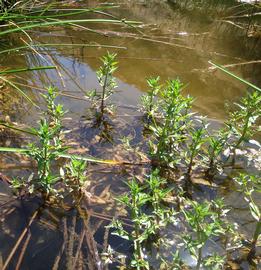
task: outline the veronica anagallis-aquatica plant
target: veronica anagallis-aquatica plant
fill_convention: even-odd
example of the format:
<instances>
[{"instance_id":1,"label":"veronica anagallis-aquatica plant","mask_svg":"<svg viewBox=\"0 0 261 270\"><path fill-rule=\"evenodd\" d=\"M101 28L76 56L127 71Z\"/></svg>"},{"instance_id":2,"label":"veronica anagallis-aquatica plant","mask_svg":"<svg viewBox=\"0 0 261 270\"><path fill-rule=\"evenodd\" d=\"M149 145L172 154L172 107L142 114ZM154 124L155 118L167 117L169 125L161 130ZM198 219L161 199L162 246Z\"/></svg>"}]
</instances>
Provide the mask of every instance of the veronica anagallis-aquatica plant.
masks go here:
<instances>
[{"instance_id":1,"label":"veronica anagallis-aquatica plant","mask_svg":"<svg viewBox=\"0 0 261 270\"><path fill-rule=\"evenodd\" d=\"M253 136L254 133L259 130L258 126L256 124L261 115L261 95L259 91L255 91L247 93L246 97L243 97L240 101L240 103L234 103L239 109L232 112L231 111L229 119L226 123L229 129L232 133L232 140L230 143L230 148L233 155L233 163L235 162L236 150L238 149Z\"/></svg>"},{"instance_id":2,"label":"veronica anagallis-aquatica plant","mask_svg":"<svg viewBox=\"0 0 261 270\"><path fill-rule=\"evenodd\" d=\"M196 270L200 269L201 266L207 262L210 263L210 258L214 259L210 256L204 257L203 253L203 249L209 239L214 236L218 236L222 235L226 232L223 227L223 223L218 213L213 210L211 203L207 202L198 203L197 201L187 200L186 203L188 204L183 208L182 212L189 227L189 229L193 232L184 234L183 239L185 245L185 249L187 249L191 255L196 261ZM215 260L216 264L224 263L220 256L215 255L217 260ZM219 269L218 267L214 269Z\"/></svg>"},{"instance_id":3,"label":"veronica anagallis-aquatica plant","mask_svg":"<svg viewBox=\"0 0 261 270\"><path fill-rule=\"evenodd\" d=\"M116 229L113 233L125 239L132 241L134 250L131 262L131 266L139 270L146 269L150 269L149 263L144 253L144 248L146 241L151 240L158 234L159 230L175 220L175 211L170 207L166 207L163 202L172 190L164 187L167 181L159 176L159 171L155 169L147 178L143 186L134 179L127 183L129 190L126 194L117 199L130 213L131 220L133 221L133 230L130 232L124 229L123 223L119 219L113 221L110 227ZM156 240L155 245L161 245L160 241Z\"/></svg>"},{"instance_id":4,"label":"veronica anagallis-aquatica plant","mask_svg":"<svg viewBox=\"0 0 261 270\"><path fill-rule=\"evenodd\" d=\"M108 104L106 104L106 102L111 96L115 91L115 89L117 86L116 80L113 75L117 68L116 55L116 54L111 53L107 52L107 54L101 58L101 60L103 64L96 72L99 84L100 84L101 90L100 92L96 89L90 91L86 93L86 98L90 99L92 103L93 106L97 109L98 117L98 118L102 118L105 112L110 110L109 109Z\"/></svg>"},{"instance_id":5,"label":"veronica anagallis-aquatica plant","mask_svg":"<svg viewBox=\"0 0 261 270\"><path fill-rule=\"evenodd\" d=\"M154 118L158 116L157 115L159 111L160 103L158 99L157 101L157 96L161 88L161 87L160 83L159 85L160 77L155 77L157 78L151 78L147 80L147 83L149 87L149 89L146 94L142 95L141 98L141 110L145 115L145 117L149 120L151 120L154 116Z\"/></svg>"},{"instance_id":6,"label":"veronica anagallis-aquatica plant","mask_svg":"<svg viewBox=\"0 0 261 270\"><path fill-rule=\"evenodd\" d=\"M255 221L255 227L254 232L252 238L250 242L250 249L248 254L248 258L250 261L254 258L256 251L256 247L258 244L258 240L260 239L261 229L261 211L259 203L258 205L258 200L255 199L257 195L261 193L261 180L260 175L249 175L241 173L238 177L234 178L234 179L239 185L239 191L243 192L245 201L247 202L250 212L252 216Z\"/></svg>"},{"instance_id":7,"label":"veronica anagallis-aquatica plant","mask_svg":"<svg viewBox=\"0 0 261 270\"><path fill-rule=\"evenodd\" d=\"M182 93L183 84L178 80L168 80L159 93L160 99L159 103L161 108L159 119L155 118L152 118L152 122L149 126L149 128L153 133L152 139L150 141L150 154L153 160L163 165L173 168L179 164L181 160L180 148L186 139L186 134L191 122L191 117L192 113L190 111L193 99L189 96L183 96Z\"/></svg>"},{"instance_id":8,"label":"veronica anagallis-aquatica plant","mask_svg":"<svg viewBox=\"0 0 261 270\"><path fill-rule=\"evenodd\" d=\"M57 89L49 86L47 94L43 96L46 102L47 107L47 111L44 113L44 117L40 120L38 128L33 128L32 131L38 139L38 143L32 143L28 145L28 149L25 154L37 162L37 175L31 179L30 189L29 189L32 194L35 190L39 190L46 196L57 193L53 186L60 178L60 176L53 173L51 167L52 163L58 158L60 154L65 152L66 148L63 146L62 137L62 118L65 113L61 104L55 104L55 99L58 94Z\"/></svg>"},{"instance_id":9,"label":"veronica anagallis-aquatica plant","mask_svg":"<svg viewBox=\"0 0 261 270\"><path fill-rule=\"evenodd\" d=\"M187 170L186 174L187 174L189 178L191 175L194 163L196 163L195 160L200 153L202 149L201 149L206 140L206 136L208 125L208 123L206 123L206 119L203 117L196 117L193 122L189 128L188 133L188 138L189 138L187 143L186 150L184 150L185 160L185 162L187 166Z\"/></svg>"}]
</instances>

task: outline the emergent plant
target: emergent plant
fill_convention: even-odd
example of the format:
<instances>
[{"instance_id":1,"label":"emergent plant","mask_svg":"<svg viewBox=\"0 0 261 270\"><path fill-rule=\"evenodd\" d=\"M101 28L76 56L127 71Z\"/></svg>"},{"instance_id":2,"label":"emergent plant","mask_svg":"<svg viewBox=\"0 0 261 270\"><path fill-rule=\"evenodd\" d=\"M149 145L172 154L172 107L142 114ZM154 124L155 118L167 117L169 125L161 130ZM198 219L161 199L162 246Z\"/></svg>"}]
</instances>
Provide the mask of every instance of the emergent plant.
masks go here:
<instances>
[{"instance_id":1,"label":"emergent plant","mask_svg":"<svg viewBox=\"0 0 261 270\"><path fill-rule=\"evenodd\" d=\"M219 236L224 234L224 229L222 225L222 221L217 213L211 209L211 203L207 202L199 203L195 201L187 201L188 204L183 210L184 217L193 233L184 235L183 240L185 244L185 248L189 251L192 257L196 259L196 269L199 270L203 263L205 264L210 262L210 257L204 257L203 252L203 248L206 244L209 239L214 236ZM213 262L213 257L211 261Z\"/></svg>"},{"instance_id":2,"label":"emergent plant","mask_svg":"<svg viewBox=\"0 0 261 270\"><path fill-rule=\"evenodd\" d=\"M235 103L239 109L231 113L230 114L230 120L226 123L228 127L232 130L234 137L233 141L231 144L231 149L234 154L233 160L235 158L235 152L243 143L248 141L258 128L254 125L261 116L261 95L259 91L255 91L247 94L247 96L242 98L240 103Z\"/></svg>"},{"instance_id":3,"label":"emergent plant","mask_svg":"<svg viewBox=\"0 0 261 270\"><path fill-rule=\"evenodd\" d=\"M161 88L161 86L159 83L160 77L155 77L157 78L151 78L147 80L147 84L148 84L150 88L146 94L141 96L141 101L142 109L141 107L142 112L144 112L149 121L153 116L155 118L157 113L159 109L159 102L157 102L156 98Z\"/></svg>"},{"instance_id":4,"label":"emergent plant","mask_svg":"<svg viewBox=\"0 0 261 270\"><path fill-rule=\"evenodd\" d=\"M140 186L135 179L128 183L129 193L123 196L118 199L124 207L125 206L130 211L130 215L133 222L134 228L130 233L124 230L122 223L118 220L112 223L112 227L116 228L116 232L115 234L131 241L134 243L134 251L133 258L130 265L136 269L149 269L149 264L145 257L143 250L145 242L149 239L152 240L153 236L157 235L160 229L164 227L175 219L175 214L174 210L164 205L164 202L172 189L163 188L167 181L159 177L159 171L155 170L150 175L146 181L144 186ZM155 245L157 246L161 243L156 239Z\"/></svg>"},{"instance_id":5,"label":"emergent plant","mask_svg":"<svg viewBox=\"0 0 261 270\"><path fill-rule=\"evenodd\" d=\"M57 193L53 186L59 178L59 176L52 173L51 166L52 162L58 158L59 154L64 153L66 148L62 145L62 141L61 138L62 134L61 129L62 129L62 125L61 121L64 114L63 106L59 104L57 105L53 102L57 95L57 91L54 87L49 87L47 95L44 95L47 105L48 110L45 114L46 118L41 119L38 127L31 130L36 135L39 140L39 144L31 143L28 148L27 155L37 162L37 178L32 180L30 188L30 192L34 192L35 189L40 189L47 197L51 193Z\"/></svg>"},{"instance_id":6,"label":"emergent plant","mask_svg":"<svg viewBox=\"0 0 261 270\"><path fill-rule=\"evenodd\" d=\"M109 99L114 92L117 85L116 81L113 75L117 68L117 62L115 61L116 57L116 54L112 54L108 52L105 56L100 59L103 63L103 65L98 69L97 74L98 81L103 91L99 92L96 89L86 93L86 97L92 101L94 107L97 107L97 103L100 103L100 108L99 116L102 117L107 108L105 103L107 99Z\"/></svg>"},{"instance_id":7,"label":"emergent plant","mask_svg":"<svg viewBox=\"0 0 261 270\"><path fill-rule=\"evenodd\" d=\"M187 146L187 150L185 152L185 159L187 166L187 175L190 176L192 171L192 169L195 159L199 154L201 150L202 145L205 143L206 139L206 135L208 124L205 123L205 119L201 117L196 119L192 125L189 131L189 141Z\"/></svg>"},{"instance_id":8,"label":"emergent plant","mask_svg":"<svg viewBox=\"0 0 261 270\"><path fill-rule=\"evenodd\" d=\"M190 110L193 99L189 96L185 97L181 94L182 88L182 83L178 80L169 80L160 92L161 102L160 100L161 111L161 115L159 120L153 118L153 120L149 127L154 134L154 138L150 142L150 153L153 159L155 159L163 165L166 165L170 167L175 167L179 163L181 158L179 153L181 145L183 144L186 139L186 134L187 130L191 124L191 115Z\"/></svg>"},{"instance_id":9,"label":"emergent plant","mask_svg":"<svg viewBox=\"0 0 261 270\"><path fill-rule=\"evenodd\" d=\"M235 180L240 186L240 192L241 190L244 194L244 198L248 204L251 214L254 219L256 223L254 232L252 238L251 243L251 247L248 255L248 259L251 260L255 256L257 243L261 233L261 211L260 206L256 200L254 198L254 193L261 193L261 185L260 176L256 175L254 175L240 174L239 176L235 178Z\"/></svg>"}]
</instances>

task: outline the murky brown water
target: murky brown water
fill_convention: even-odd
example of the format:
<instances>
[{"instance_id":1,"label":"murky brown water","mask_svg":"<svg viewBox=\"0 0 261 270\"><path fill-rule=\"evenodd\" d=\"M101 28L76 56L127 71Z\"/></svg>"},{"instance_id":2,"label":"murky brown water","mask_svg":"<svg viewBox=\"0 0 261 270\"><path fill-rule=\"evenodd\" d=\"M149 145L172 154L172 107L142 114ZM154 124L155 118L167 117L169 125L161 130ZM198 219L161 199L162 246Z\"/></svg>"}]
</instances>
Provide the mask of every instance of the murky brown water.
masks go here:
<instances>
[{"instance_id":1,"label":"murky brown water","mask_svg":"<svg viewBox=\"0 0 261 270\"><path fill-rule=\"evenodd\" d=\"M140 116L137 107L140 95L147 90L146 78L159 75L163 81L169 78L179 78L188 86L183 90L196 98L194 109L218 122L226 117L224 102L236 102L247 90L246 86L221 72L210 68L209 60L219 64L228 65L237 64L229 68L234 73L261 87L260 36L248 37L245 31L221 19L231 14L228 10L233 7L230 2L220 1L214 6L209 6L204 10L193 9L193 5L184 5L169 4L164 1L143 1L120 1L120 7L109 11L115 16L142 22L141 26L136 29L127 26L99 25L90 25L97 33L91 33L83 29L59 28L53 31L30 32L31 36L40 43L88 43L124 47L120 48L55 47L41 48L37 52L28 51L7 55L0 55L1 67L11 68L42 65L57 65L59 70L19 74L16 80L35 102L41 103L40 89L52 84L58 87L62 93L76 96L80 99L74 99L64 96L59 98L68 112L65 127L74 130L69 137L69 141L80 154L89 154L99 157L111 159L117 157L132 159L130 155L124 152L119 145L121 136L131 135L135 144L142 140L142 130ZM42 209L39 219L31 226L29 242L21 269L52 269L55 261L60 260L60 269L72 269L74 262L67 259L73 257L86 224L72 211L66 214L58 210ZM113 96L113 103L119 105L116 119L112 119L111 141L100 143L97 137L102 130L92 128L87 116L89 104L83 97L85 91L98 87L95 71L100 65L100 57L108 51L118 53L119 68L116 73L119 91ZM92 165L90 169L90 178L94 184L90 192L96 195L89 208L103 215L98 217L89 213L89 223L95 233L98 249L103 250L105 231L104 226L118 213L113 197L125 190L124 180L131 175L144 175L146 168L123 169ZM0 210L8 213L2 225L0 258L6 259L40 202L15 201ZM253 225L242 199L228 181L224 181L225 188L218 190L205 187L195 191L195 196L204 196L212 199L218 194L223 197L230 206L235 208L231 216L232 220L244 225L243 232L248 234ZM8 116L13 121L35 127L40 111L23 101L15 93L9 92L4 94L0 116L4 117ZM1 171L10 177L21 174L20 158L1 153L0 162ZM1 140L1 146L23 146L29 139L25 136L3 134ZM82 269L92 269L88 261L90 252L88 242L77 258L82 262ZM109 239L115 249L128 254L130 247L114 237ZM94 6L100 1L81 1L80 6ZM5 43L22 44L14 35ZM24 176L30 173L30 164L25 163L23 170ZM19 251L8 269L14 269L19 255ZM9 200L12 195L1 196L1 205ZM59 260L56 252L64 245L64 252ZM3 193L9 193L8 189L4 187ZM78 19L85 18L82 14ZM245 266L241 269L250 269Z\"/></svg>"}]
</instances>

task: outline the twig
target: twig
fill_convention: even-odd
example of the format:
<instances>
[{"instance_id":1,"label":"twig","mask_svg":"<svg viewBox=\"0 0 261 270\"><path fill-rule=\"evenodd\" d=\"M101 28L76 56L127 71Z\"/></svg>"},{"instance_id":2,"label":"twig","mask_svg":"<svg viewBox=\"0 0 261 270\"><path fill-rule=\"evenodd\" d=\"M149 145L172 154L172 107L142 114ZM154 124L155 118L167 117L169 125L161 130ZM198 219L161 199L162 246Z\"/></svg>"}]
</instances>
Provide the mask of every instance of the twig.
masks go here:
<instances>
[{"instance_id":1,"label":"twig","mask_svg":"<svg viewBox=\"0 0 261 270\"><path fill-rule=\"evenodd\" d=\"M4 265L2 269L0 270L6 270L8 266L16 251L24 237L28 231L30 227L40 210L40 208L38 208L34 213L31 218L28 224L21 234L11 251L7 259L6 260Z\"/></svg>"},{"instance_id":2,"label":"twig","mask_svg":"<svg viewBox=\"0 0 261 270\"><path fill-rule=\"evenodd\" d=\"M31 238L31 234L32 233L28 232L27 237L25 241L20 254L18 260L15 270L19 270L24 257L25 252L28 246L29 242Z\"/></svg>"},{"instance_id":3,"label":"twig","mask_svg":"<svg viewBox=\"0 0 261 270\"><path fill-rule=\"evenodd\" d=\"M94 264L94 269L97 270L102 270L102 263L97 249L97 245L93 237L93 235L86 220L83 220L85 227L85 233L87 244L91 254L92 260L92 261Z\"/></svg>"},{"instance_id":4,"label":"twig","mask_svg":"<svg viewBox=\"0 0 261 270\"><path fill-rule=\"evenodd\" d=\"M68 252L67 257L67 261L66 265L67 269L72 269L73 263L74 262L73 255L73 250L75 237L76 221L76 214L74 214L72 222L72 225L70 231L70 235L68 241L68 245L67 250Z\"/></svg>"},{"instance_id":5,"label":"twig","mask_svg":"<svg viewBox=\"0 0 261 270\"><path fill-rule=\"evenodd\" d=\"M52 268L52 270L57 270L59 265L60 260L63 253L68 239L67 226L67 222L65 218L63 218L63 225L64 231L63 236L64 234L64 240L61 248L57 256L56 257L54 264Z\"/></svg>"},{"instance_id":6,"label":"twig","mask_svg":"<svg viewBox=\"0 0 261 270\"><path fill-rule=\"evenodd\" d=\"M85 230L83 229L81 233L81 234L78 247L77 248L74 258L74 261L72 266L72 270L74 270L76 268L78 260L81 250L85 234Z\"/></svg>"}]
</instances>

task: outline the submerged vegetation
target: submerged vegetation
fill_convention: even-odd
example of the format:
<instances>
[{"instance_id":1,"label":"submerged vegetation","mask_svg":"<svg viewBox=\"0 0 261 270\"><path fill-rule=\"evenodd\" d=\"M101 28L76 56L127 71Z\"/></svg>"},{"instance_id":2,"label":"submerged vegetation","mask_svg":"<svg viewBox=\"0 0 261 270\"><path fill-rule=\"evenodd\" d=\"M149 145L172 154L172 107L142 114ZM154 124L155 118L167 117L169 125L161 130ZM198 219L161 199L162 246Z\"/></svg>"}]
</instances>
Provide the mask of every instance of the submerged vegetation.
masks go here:
<instances>
[{"instance_id":1,"label":"submerged vegetation","mask_svg":"<svg viewBox=\"0 0 261 270\"><path fill-rule=\"evenodd\" d=\"M10 132L13 138L21 136L21 141L0 145L0 153L9 157L15 154L20 164L26 164L26 171L20 170L18 174L0 174L0 180L11 196L11 202L18 201L19 207L5 208L9 201L0 204L4 227L15 208L21 208L25 214L30 212L30 218L24 217L26 226L17 237L10 252L0 252L0 269L22 269L26 251L34 232L32 225L42 222L49 230L62 232L62 240L58 252L55 244L55 258L51 258L52 269L92 269L97 270L120 269L159 269L163 270L190 269L235 269L242 261L250 269L258 269L260 257L261 214L260 203L260 165L257 160L260 149L259 138L261 110L261 89L237 76L222 66L212 63L220 71L235 78L249 87L243 97L230 105L226 120L215 126L213 121L195 110L195 99L186 93L190 85L184 85L179 78L162 81L159 76L147 79L148 91L142 95L134 111L138 114L139 136L135 137L119 123L117 105L112 98L117 95L118 79L114 76L118 69L117 54L108 52L100 59L101 64L96 73L98 88L82 90L83 98L68 94L50 83L38 103L19 87L19 80L9 76L22 72L33 72L41 70L55 69L63 81L59 66L52 60L53 65L0 70L1 92L5 89L6 84L14 88L22 98L33 105L33 110L40 112L39 121L31 126L14 123L8 117L0 119L0 132ZM17 32L21 38L25 36L31 41L25 45L4 49L0 53L6 55L16 50L31 50L42 56L38 49L52 44L37 43L30 30L44 27L65 26L96 32L81 23L109 23L123 25L135 30L134 21L120 20L102 10L115 7L107 4L101 8L70 9L67 1L62 2L65 8L61 13L52 11L55 3L36 3L30 8L33 1L0 1L1 40ZM96 125L83 126L80 132L92 134L76 143L72 135L74 127L70 112L62 102L64 97L87 103ZM225 190L233 190L249 213L251 230L245 230L245 224L233 216L234 208L222 197ZM117 181L112 177L107 188L100 192L108 166L113 167ZM94 14L109 16L109 19L68 19L71 15ZM113 157L109 160L104 150L96 151L102 144L112 148ZM112 140L107 125L117 129L117 140ZM98 213L99 208L107 209L110 214ZM104 235L103 243L97 235L100 229ZM102 44L79 44L79 46L102 46ZM100 131L104 127L101 135L93 134L93 129ZM40 219L41 215L50 217L50 221ZM135 125L131 120L127 120L129 126ZM108 191L114 184L115 192ZM42 234L36 242L42 243ZM97 224L92 221L93 216L98 220ZM83 151L86 144L89 151ZM40 256L36 251L32 256ZM72 149L76 144L79 149ZM104 167L93 167L98 164ZM116 46L103 46L121 48Z\"/></svg>"}]
</instances>

